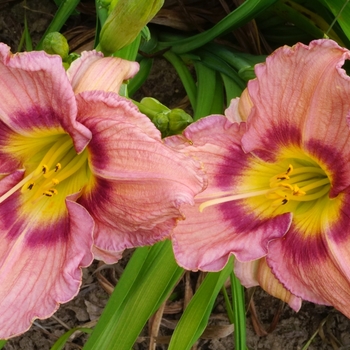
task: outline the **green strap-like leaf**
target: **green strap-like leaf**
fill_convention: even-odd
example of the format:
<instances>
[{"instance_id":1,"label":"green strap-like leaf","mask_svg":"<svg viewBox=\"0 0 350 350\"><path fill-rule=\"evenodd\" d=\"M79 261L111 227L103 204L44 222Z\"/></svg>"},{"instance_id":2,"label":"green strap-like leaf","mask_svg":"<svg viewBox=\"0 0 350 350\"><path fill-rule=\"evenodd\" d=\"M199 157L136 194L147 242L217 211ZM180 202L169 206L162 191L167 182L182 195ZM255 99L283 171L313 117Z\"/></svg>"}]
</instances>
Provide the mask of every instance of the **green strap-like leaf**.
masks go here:
<instances>
[{"instance_id":1,"label":"green strap-like leaf","mask_svg":"<svg viewBox=\"0 0 350 350\"><path fill-rule=\"evenodd\" d=\"M204 32L183 40L172 42L164 42L159 45L159 49L170 47L172 47L172 51L178 54L189 52L202 46L220 36L238 28L256 17L260 13L277 1L278 0L246 0L245 2L210 29Z\"/></svg>"},{"instance_id":2,"label":"green strap-like leaf","mask_svg":"<svg viewBox=\"0 0 350 350\"><path fill-rule=\"evenodd\" d=\"M192 107L194 112L197 104L197 88L195 83L187 67L180 57L170 51L166 51L163 55L174 67L176 70L182 82L187 94L190 101Z\"/></svg>"},{"instance_id":3,"label":"green strap-like leaf","mask_svg":"<svg viewBox=\"0 0 350 350\"><path fill-rule=\"evenodd\" d=\"M350 1L346 0L321 0L322 4L323 3L330 9L334 16L336 16L338 22L341 27L349 40L350 40L350 24L349 20L350 16Z\"/></svg>"},{"instance_id":4,"label":"green strap-like leaf","mask_svg":"<svg viewBox=\"0 0 350 350\"><path fill-rule=\"evenodd\" d=\"M193 119L195 121L201 118L210 114L211 109L214 99L214 94L216 82L216 73L213 69L206 66L200 61L195 61L194 64L196 70L197 80L197 103L194 114Z\"/></svg>"},{"instance_id":5,"label":"green strap-like leaf","mask_svg":"<svg viewBox=\"0 0 350 350\"><path fill-rule=\"evenodd\" d=\"M226 266L222 271L213 273L208 273L200 287L197 291L187 307L178 324L171 339L168 350L189 350L191 347L203 332L206 326L216 298L221 288L233 269L233 258L231 258Z\"/></svg>"},{"instance_id":6,"label":"green strap-like leaf","mask_svg":"<svg viewBox=\"0 0 350 350\"><path fill-rule=\"evenodd\" d=\"M62 350L69 339L71 335L78 331L86 333L91 333L92 331L92 329L88 328L77 327L70 330L63 334L55 343L51 348L51 350Z\"/></svg>"},{"instance_id":7,"label":"green strap-like leaf","mask_svg":"<svg viewBox=\"0 0 350 350\"><path fill-rule=\"evenodd\" d=\"M128 264L109 301L98 323L91 336L84 347L85 350L116 349L116 343L118 350L130 350L148 319L166 299L171 291L174 287L183 273L183 269L176 264L172 251L171 241L163 241L151 247L138 248L133 255Z\"/></svg>"}]
</instances>

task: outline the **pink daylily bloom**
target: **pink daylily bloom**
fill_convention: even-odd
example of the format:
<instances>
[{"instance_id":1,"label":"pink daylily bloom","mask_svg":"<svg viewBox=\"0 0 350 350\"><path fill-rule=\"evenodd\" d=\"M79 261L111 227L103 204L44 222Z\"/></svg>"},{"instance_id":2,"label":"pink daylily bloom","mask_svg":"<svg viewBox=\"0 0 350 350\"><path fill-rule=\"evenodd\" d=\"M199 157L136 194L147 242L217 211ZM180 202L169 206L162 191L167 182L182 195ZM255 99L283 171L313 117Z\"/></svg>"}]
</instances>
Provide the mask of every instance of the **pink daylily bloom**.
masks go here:
<instances>
[{"instance_id":1,"label":"pink daylily bloom","mask_svg":"<svg viewBox=\"0 0 350 350\"><path fill-rule=\"evenodd\" d=\"M72 66L66 75L60 57L38 52L11 54L9 47L0 43L0 241L0 339L9 338L27 330L35 318L46 318L53 314L61 303L67 302L77 294L81 283L81 268L89 265L94 257L110 262L116 261L125 248L151 244L166 237L178 219L183 218L180 206L194 202L192 197L205 187L204 175L198 162L164 145L159 132L146 116L142 115L131 103L117 95L121 84L138 70L138 64L115 58L104 58L96 52L85 53Z\"/></svg>"},{"instance_id":2,"label":"pink daylily bloom","mask_svg":"<svg viewBox=\"0 0 350 350\"><path fill-rule=\"evenodd\" d=\"M350 133L348 125L350 106L350 79L341 67L350 56L350 52L330 40L316 40L308 46L298 44L291 48L286 46L277 50L255 69L257 78L249 82L248 87L235 110L246 123L232 124L210 117L192 125L184 132L184 136L172 138L168 141L183 151L201 158L208 171L209 188L196 197L197 208L204 212L200 213L190 208L184 214L193 217L180 223L173 233L174 249L178 262L187 268L214 271L223 267L229 255L234 253L238 261L246 263L265 256L266 262L259 262L261 272L257 272L256 268L239 266L237 269L255 271L247 279L247 284L262 281L270 274L278 281L262 282L267 290L288 302L296 310L300 305L299 298L322 304L331 305L350 317L350 153ZM283 287L291 294L283 296Z\"/></svg>"}]
</instances>

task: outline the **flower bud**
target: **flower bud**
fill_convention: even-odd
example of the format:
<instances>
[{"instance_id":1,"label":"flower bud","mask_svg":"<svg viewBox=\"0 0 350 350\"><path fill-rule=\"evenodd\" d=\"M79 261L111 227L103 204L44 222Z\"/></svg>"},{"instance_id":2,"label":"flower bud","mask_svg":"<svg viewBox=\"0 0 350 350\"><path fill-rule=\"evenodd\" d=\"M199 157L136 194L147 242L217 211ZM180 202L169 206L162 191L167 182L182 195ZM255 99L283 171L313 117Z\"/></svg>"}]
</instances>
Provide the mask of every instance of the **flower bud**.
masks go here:
<instances>
[{"instance_id":1,"label":"flower bud","mask_svg":"<svg viewBox=\"0 0 350 350\"><path fill-rule=\"evenodd\" d=\"M142 113L146 114L161 132L163 137L164 137L181 133L189 124L193 121L191 116L181 109L170 109L155 99L150 97L144 97L140 103L136 103Z\"/></svg>"},{"instance_id":2,"label":"flower bud","mask_svg":"<svg viewBox=\"0 0 350 350\"><path fill-rule=\"evenodd\" d=\"M100 39L100 45L101 51L107 55L110 55L127 45L133 42L144 26L152 19L162 6L165 0L118 0L116 3L112 0L110 8L112 8L111 12L101 30Z\"/></svg>"},{"instance_id":3,"label":"flower bud","mask_svg":"<svg viewBox=\"0 0 350 350\"><path fill-rule=\"evenodd\" d=\"M169 122L168 115L165 113L158 113L152 120L152 121L159 131L161 132L162 136L166 136L168 134L168 130Z\"/></svg>"},{"instance_id":4,"label":"flower bud","mask_svg":"<svg viewBox=\"0 0 350 350\"><path fill-rule=\"evenodd\" d=\"M187 126L193 122L193 120L191 116L181 109L176 108L176 109L171 110L170 114L169 115L169 122L168 135L173 135L181 133Z\"/></svg>"},{"instance_id":5,"label":"flower bud","mask_svg":"<svg viewBox=\"0 0 350 350\"><path fill-rule=\"evenodd\" d=\"M68 57L69 51L69 46L67 40L63 35L58 32L53 32L46 35L43 41L43 50L49 54L56 54L60 56L64 62Z\"/></svg>"}]
</instances>

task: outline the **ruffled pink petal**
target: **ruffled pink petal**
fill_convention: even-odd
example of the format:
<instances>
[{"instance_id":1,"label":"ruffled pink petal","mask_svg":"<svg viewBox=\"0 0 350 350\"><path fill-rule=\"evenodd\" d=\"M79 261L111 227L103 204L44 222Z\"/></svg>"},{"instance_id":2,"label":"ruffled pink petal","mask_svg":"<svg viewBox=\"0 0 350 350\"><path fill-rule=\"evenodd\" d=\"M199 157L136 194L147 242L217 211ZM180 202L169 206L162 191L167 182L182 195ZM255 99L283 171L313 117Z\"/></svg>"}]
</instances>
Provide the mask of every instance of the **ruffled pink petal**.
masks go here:
<instances>
[{"instance_id":1,"label":"ruffled pink petal","mask_svg":"<svg viewBox=\"0 0 350 350\"><path fill-rule=\"evenodd\" d=\"M73 91L59 56L48 55L44 52L35 52L11 54L9 47L0 43L0 121L19 134L29 136L33 131L42 130L49 130L53 133L67 131L72 137L78 153L85 147L91 136L89 130L75 120L77 109ZM5 136L1 135L0 139L3 140ZM2 125L0 132L4 129Z\"/></svg>"},{"instance_id":2,"label":"ruffled pink petal","mask_svg":"<svg viewBox=\"0 0 350 350\"><path fill-rule=\"evenodd\" d=\"M234 270L236 275L240 280L243 285L248 288L259 285L267 292L273 296L280 299L285 302L288 303L291 308L296 311L300 311L302 300L291 293L278 281L272 273L271 269L267 266L265 258L261 258L261 259L243 263L236 260Z\"/></svg>"},{"instance_id":3,"label":"ruffled pink petal","mask_svg":"<svg viewBox=\"0 0 350 350\"><path fill-rule=\"evenodd\" d=\"M350 234L349 230L350 202L350 194L347 192L334 200L342 202L337 210L330 208L319 212L322 224L318 229L313 230L312 234L305 234L304 226L309 224L308 219L295 217L293 225L283 240L277 240L270 243L267 261L273 272L283 285L294 294L306 300L321 304L332 305L350 318Z\"/></svg>"},{"instance_id":4,"label":"ruffled pink petal","mask_svg":"<svg viewBox=\"0 0 350 350\"><path fill-rule=\"evenodd\" d=\"M254 106L248 119L247 126L247 131L242 140L243 149L247 152L253 152L266 161L275 161L282 148L292 146L301 147L308 154L319 159L319 145L332 145L332 152L323 150L321 159L332 181L333 186L331 196L334 197L349 184L350 162L346 161L340 164L337 158L342 154L350 155L350 136L346 121L350 108L350 100L348 94L350 90L350 79L341 67L350 56L350 52L331 40L315 40L308 46L298 44L291 48L286 46L277 50L267 58L266 63L255 66L257 79L249 82L248 87L250 98Z\"/></svg>"},{"instance_id":5,"label":"ruffled pink petal","mask_svg":"<svg viewBox=\"0 0 350 350\"><path fill-rule=\"evenodd\" d=\"M98 260L103 261L107 264L111 264L115 263L121 259L122 257L123 251L103 250L105 249L98 248L98 247L94 245L93 248L93 254L95 259Z\"/></svg>"},{"instance_id":6,"label":"ruffled pink petal","mask_svg":"<svg viewBox=\"0 0 350 350\"><path fill-rule=\"evenodd\" d=\"M0 295L0 338L5 339L25 332L36 318L48 318L58 309L59 305L72 299L78 292L82 278L81 268L89 265L93 258L91 250L92 246L93 221L87 211L77 203L66 200L68 213L56 218L46 218L33 209L33 213L23 213L18 210L20 203L20 197L16 193L1 204L0 209L0 282L1 286Z\"/></svg>"},{"instance_id":7,"label":"ruffled pink petal","mask_svg":"<svg viewBox=\"0 0 350 350\"><path fill-rule=\"evenodd\" d=\"M69 78L76 94L85 91L97 90L110 91L118 93L121 85L124 81L133 77L139 71L139 66L137 62L133 62L114 57L108 57L104 58L102 54L95 51L89 51L87 52L83 52L80 58L73 62L67 72Z\"/></svg>"},{"instance_id":8,"label":"ruffled pink petal","mask_svg":"<svg viewBox=\"0 0 350 350\"><path fill-rule=\"evenodd\" d=\"M204 118L185 129L183 135L166 138L166 143L179 149L203 161L208 178L208 188L202 193L195 197L195 207L185 206L184 210L185 220L179 222L172 235L175 256L179 265L191 270L217 271L224 267L230 255L234 254L240 261L247 261L256 259L266 255L268 242L272 239L283 236L288 229L291 221L291 214L284 214L266 219L254 212L247 212L244 200L237 200L215 205L205 208L203 212L199 212L199 205L207 200L212 199L211 195L225 191L231 191L238 194L244 170L250 167L255 158L244 153L240 146L240 139L244 131L244 124L231 124L223 115Z\"/></svg>"},{"instance_id":9,"label":"ruffled pink petal","mask_svg":"<svg viewBox=\"0 0 350 350\"><path fill-rule=\"evenodd\" d=\"M109 252L119 252L129 247L151 244L167 236L176 223L177 219L182 218L181 208L182 204L193 204L193 197L205 187L204 173L199 163L191 158L171 149L163 143L159 132L146 116L142 114L128 101L112 93L96 92L84 92L77 97L79 109L79 120L87 126L93 133L93 138L88 147L90 167L94 177L90 185L85 190L79 202L89 210L96 223L95 238L95 244L98 249Z\"/></svg>"},{"instance_id":10,"label":"ruffled pink petal","mask_svg":"<svg viewBox=\"0 0 350 350\"><path fill-rule=\"evenodd\" d=\"M234 265L234 272L236 276L240 281L240 282L244 287L249 288L257 286L259 286L258 275L257 277L259 267L259 263L261 259L256 259L258 260L254 260L247 262L241 262L237 260L235 260Z\"/></svg>"},{"instance_id":11,"label":"ruffled pink petal","mask_svg":"<svg viewBox=\"0 0 350 350\"><path fill-rule=\"evenodd\" d=\"M232 99L229 106L225 111L225 115L228 120L233 123L239 123L243 121L241 116L239 112L239 104L240 98L234 98L236 99Z\"/></svg>"}]
</instances>

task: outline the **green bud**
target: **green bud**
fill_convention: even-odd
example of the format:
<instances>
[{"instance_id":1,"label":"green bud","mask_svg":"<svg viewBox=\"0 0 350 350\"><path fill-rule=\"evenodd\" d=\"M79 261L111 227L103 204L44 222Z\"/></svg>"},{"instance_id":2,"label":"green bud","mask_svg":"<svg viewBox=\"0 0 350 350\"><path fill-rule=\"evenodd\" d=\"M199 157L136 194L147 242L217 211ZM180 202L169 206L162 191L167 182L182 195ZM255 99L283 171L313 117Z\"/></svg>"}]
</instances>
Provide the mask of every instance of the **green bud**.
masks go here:
<instances>
[{"instance_id":1,"label":"green bud","mask_svg":"<svg viewBox=\"0 0 350 350\"><path fill-rule=\"evenodd\" d=\"M158 113L152 120L152 121L159 131L161 132L162 136L166 136L168 133L168 128L169 122L168 115L164 113Z\"/></svg>"},{"instance_id":2,"label":"green bud","mask_svg":"<svg viewBox=\"0 0 350 350\"><path fill-rule=\"evenodd\" d=\"M170 112L171 110L167 107L154 98L150 97L144 97L140 102L142 105L150 109L155 112L160 113Z\"/></svg>"},{"instance_id":3,"label":"green bud","mask_svg":"<svg viewBox=\"0 0 350 350\"><path fill-rule=\"evenodd\" d=\"M168 131L169 129L169 135L173 135L181 133L187 126L193 122L193 120L191 116L181 109L172 109L169 115L169 126Z\"/></svg>"},{"instance_id":4,"label":"green bud","mask_svg":"<svg viewBox=\"0 0 350 350\"><path fill-rule=\"evenodd\" d=\"M163 137L164 137L181 133L187 126L193 122L193 120L191 116L181 109L175 109L171 110L157 100L153 98L149 97L144 97L140 103L134 102L139 108L141 112L147 115L155 125L161 132Z\"/></svg>"},{"instance_id":5,"label":"green bud","mask_svg":"<svg viewBox=\"0 0 350 350\"><path fill-rule=\"evenodd\" d=\"M101 51L107 55L110 55L115 52L126 46L134 41L144 26L152 19L162 6L165 0L118 0L117 2L112 1L110 6L111 12L103 26L100 35L100 45Z\"/></svg>"},{"instance_id":6,"label":"green bud","mask_svg":"<svg viewBox=\"0 0 350 350\"><path fill-rule=\"evenodd\" d=\"M49 54L56 54L60 56L64 62L68 57L69 51L69 46L67 40L63 35L58 32L53 32L48 34L47 34L44 40L43 41L43 50Z\"/></svg>"}]
</instances>

